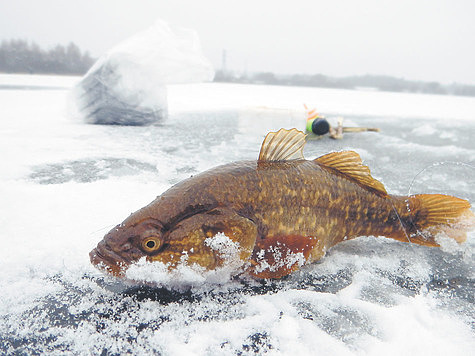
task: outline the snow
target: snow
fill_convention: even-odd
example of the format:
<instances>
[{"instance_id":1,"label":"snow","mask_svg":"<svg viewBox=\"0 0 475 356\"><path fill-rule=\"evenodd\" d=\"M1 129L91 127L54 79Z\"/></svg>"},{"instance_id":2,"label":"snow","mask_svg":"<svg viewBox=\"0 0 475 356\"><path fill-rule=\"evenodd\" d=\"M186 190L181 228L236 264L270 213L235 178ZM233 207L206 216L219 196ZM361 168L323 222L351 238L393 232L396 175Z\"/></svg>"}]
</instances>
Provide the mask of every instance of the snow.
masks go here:
<instances>
[{"instance_id":1,"label":"snow","mask_svg":"<svg viewBox=\"0 0 475 356\"><path fill-rule=\"evenodd\" d=\"M457 97L453 96L386 92L372 92L352 90L277 86L257 85L250 90L248 85L203 83L191 85L169 85L169 110L191 111L202 110L231 110L237 108L249 108L253 111L257 108L263 110L274 110L288 113L295 111L303 113L303 104L316 108L319 113L328 116L371 116L375 119L391 118L396 119L410 119L419 118L448 120L441 125L451 125L453 120L457 120L459 125L464 121L471 121L475 120L473 97ZM432 123L425 121L424 125Z\"/></svg>"},{"instance_id":2,"label":"snow","mask_svg":"<svg viewBox=\"0 0 475 356\"><path fill-rule=\"evenodd\" d=\"M308 141L304 153L308 159L333 150L352 149L360 153L365 163L391 193L447 193L475 201L475 145L475 98L323 89L220 84L178 84L168 86L169 118L158 126L138 127L87 125L71 119L67 90L80 78L0 75L0 150L2 161L0 176L0 353L119 354L251 354L398 355L402 354L469 355L475 347L474 232L469 233L466 244L455 245L441 237L442 249L434 249L370 236L346 241L332 248L320 262L305 266L284 280L260 282L249 278L237 279L227 269L207 274L197 269L183 268L171 274L164 265L140 262L128 272L129 282L106 276L90 265L88 254L108 230L175 183L201 171L226 162L256 158L265 132L282 127L304 128L303 102L330 118L342 115L346 126L380 126L381 133L345 134L343 141L324 139ZM227 253L234 247L224 236L215 236L209 243Z\"/></svg>"},{"instance_id":3,"label":"snow","mask_svg":"<svg viewBox=\"0 0 475 356\"><path fill-rule=\"evenodd\" d=\"M237 242L233 242L229 237L222 233L218 233L213 237L205 239L205 244L213 250L218 252L220 257L226 260L230 260L231 259L240 253L240 244Z\"/></svg>"}]
</instances>

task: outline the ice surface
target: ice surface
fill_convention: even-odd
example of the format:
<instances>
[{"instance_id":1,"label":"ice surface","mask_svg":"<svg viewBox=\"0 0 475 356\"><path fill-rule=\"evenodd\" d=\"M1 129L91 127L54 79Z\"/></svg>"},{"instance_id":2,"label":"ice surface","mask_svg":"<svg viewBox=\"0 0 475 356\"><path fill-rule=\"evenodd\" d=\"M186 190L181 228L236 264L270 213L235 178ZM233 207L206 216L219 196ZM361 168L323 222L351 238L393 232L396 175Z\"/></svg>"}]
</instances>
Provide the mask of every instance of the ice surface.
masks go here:
<instances>
[{"instance_id":1,"label":"ice surface","mask_svg":"<svg viewBox=\"0 0 475 356\"><path fill-rule=\"evenodd\" d=\"M378 126L381 133L347 134L341 142L324 139L307 142L305 156L311 158L332 150L355 149L390 193L449 193L475 201L475 136L475 99L467 98L321 89L213 84L169 85L169 118L159 126L137 127L86 125L70 119L67 108L67 90L58 89L61 79L43 76L0 76L0 151L2 159L0 174L0 353L35 354L252 354L312 354L335 355L369 354L470 355L475 347L474 232L470 233L465 244L457 246L444 242L441 250L372 237L364 237L338 244L320 262L305 267L284 280L261 282L224 273L203 275L199 270L185 269L170 275L159 265L140 263L131 270L131 277L145 281L144 285L120 281L102 274L90 265L88 253L110 228L178 181L216 165L235 160L256 158L265 133L272 128L304 127L302 104L313 105L330 118L341 114L351 126ZM222 236L214 241L217 248L226 241Z\"/></svg>"},{"instance_id":2,"label":"ice surface","mask_svg":"<svg viewBox=\"0 0 475 356\"><path fill-rule=\"evenodd\" d=\"M208 81L212 80L214 72L210 62L203 55L197 33L193 30L171 26L164 21L158 20L153 26L127 39L113 48L98 60L75 88L73 98L77 108L77 115L89 123L101 124L144 125L154 123L166 117L167 113L167 94L166 85L176 83L190 83Z\"/></svg>"}]
</instances>

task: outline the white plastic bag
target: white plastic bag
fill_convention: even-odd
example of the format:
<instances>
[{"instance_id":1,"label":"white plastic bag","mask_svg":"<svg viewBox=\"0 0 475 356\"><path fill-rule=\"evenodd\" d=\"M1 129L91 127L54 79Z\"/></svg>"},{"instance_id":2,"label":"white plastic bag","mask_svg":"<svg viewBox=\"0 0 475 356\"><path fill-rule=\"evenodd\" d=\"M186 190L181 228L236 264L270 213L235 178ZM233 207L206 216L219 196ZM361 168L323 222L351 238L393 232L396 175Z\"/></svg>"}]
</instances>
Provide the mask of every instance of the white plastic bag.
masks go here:
<instances>
[{"instance_id":1,"label":"white plastic bag","mask_svg":"<svg viewBox=\"0 0 475 356\"><path fill-rule=\"evenodd\" d=\"M167 98L165 85L170 84L209 81L213 79L214 71L211 64L202 53L198 37L194 30L168 26L166 22L159 20L151 27L129 38L110 50L95 63L78 85L75 95L78 102L79 110L88 123L109 124L140 125L150 124L166 117L167 109Z\"/></svg>"}]
</instances>

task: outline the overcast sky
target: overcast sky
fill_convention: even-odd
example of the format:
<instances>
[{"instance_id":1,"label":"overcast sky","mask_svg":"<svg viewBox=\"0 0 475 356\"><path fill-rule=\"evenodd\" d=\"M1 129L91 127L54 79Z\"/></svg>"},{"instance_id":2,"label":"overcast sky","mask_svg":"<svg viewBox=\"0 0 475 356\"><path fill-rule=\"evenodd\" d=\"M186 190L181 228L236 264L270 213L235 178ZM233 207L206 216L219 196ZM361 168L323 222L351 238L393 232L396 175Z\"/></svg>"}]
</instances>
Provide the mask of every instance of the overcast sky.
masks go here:
<instances>
[{"instance_id":1,"label":"overcast sky","mask_svg":"<svg viewBox=\"0 0 475 356\"><path fill-rule=\"evenodd\" d=\"M272 71L278 73L318 73L334 76L381 74L417 80L475 84L475 1L471 0L290 0L56 0L0 0L0 39L20 38L34 41L46 48L72 41L95 56L99 56L120 41L152 24L158 18L179 26L193 28L198 32L204 52L218 70L221 66L222 50L227 50L227 67L239 71Z\"/></svg>"}]
</instances>

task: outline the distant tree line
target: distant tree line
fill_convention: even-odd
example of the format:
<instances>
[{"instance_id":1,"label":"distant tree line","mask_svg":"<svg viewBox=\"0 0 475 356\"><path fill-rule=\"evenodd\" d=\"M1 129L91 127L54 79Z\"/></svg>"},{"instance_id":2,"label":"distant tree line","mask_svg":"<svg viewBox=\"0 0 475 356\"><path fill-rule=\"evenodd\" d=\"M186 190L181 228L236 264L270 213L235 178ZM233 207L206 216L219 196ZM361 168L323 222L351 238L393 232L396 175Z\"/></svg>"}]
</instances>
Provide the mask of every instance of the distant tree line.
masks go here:
<instances>
[{"instance_id":1,"label":"distant tree line","mask_svg":"<svg viewBox=\"0 0 475 356\"><path fill-rule=\"evenodd\" d=\"M31 43L25 40L19 39L13 39L11 40L3 40L0 45L0 72L9 73L51 74L70 75L82 75L90 68L95 61L87 52L82 53L78 46L71 42L67 46L57 45L53 48L49 50L43 50L35 43Z\"/></svg>"},{"instance_id":2,"label":"distant tree line","mask_svg":"<svg viewBox=\"0 0 475 356\"><path fill-rule=\"evenodd\" d=\"M221 82L247 83L292 86L321 87L330 88L355 89L363 87L384 91L401 92L443 94L466 96L475 96L475 86L471 85L455 84L445 85L435 82L409 81L401 78L397 78L389 76L372 75L341 77L331 77L320 74L308 75L303 74L285 75L278 75L271 72L262 72L251 74L240 75L230 72L217 71L214 81Z\"/></svg>"}]
</instances>

